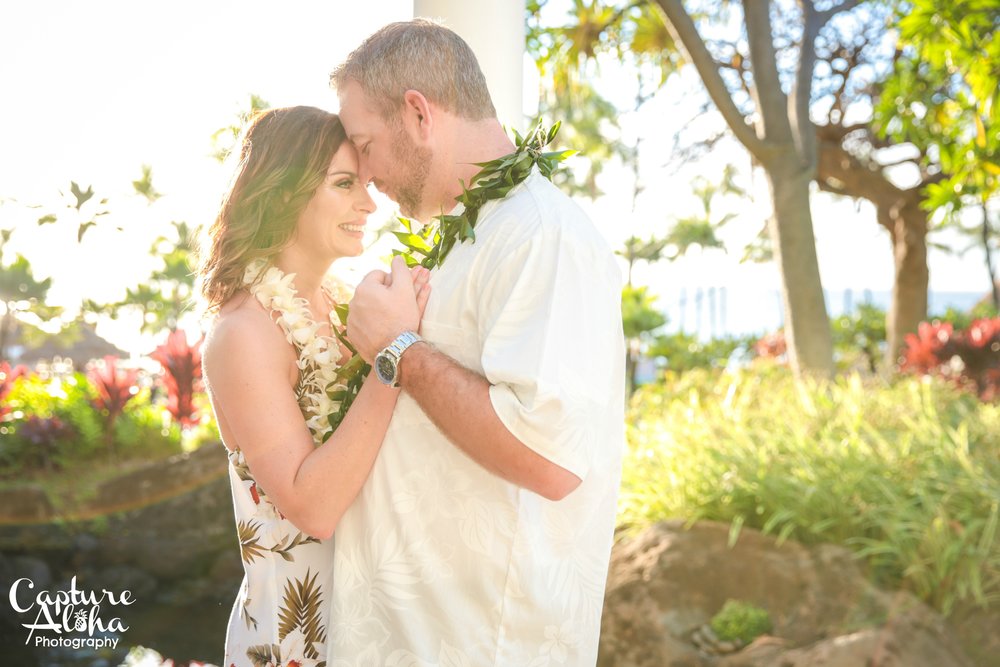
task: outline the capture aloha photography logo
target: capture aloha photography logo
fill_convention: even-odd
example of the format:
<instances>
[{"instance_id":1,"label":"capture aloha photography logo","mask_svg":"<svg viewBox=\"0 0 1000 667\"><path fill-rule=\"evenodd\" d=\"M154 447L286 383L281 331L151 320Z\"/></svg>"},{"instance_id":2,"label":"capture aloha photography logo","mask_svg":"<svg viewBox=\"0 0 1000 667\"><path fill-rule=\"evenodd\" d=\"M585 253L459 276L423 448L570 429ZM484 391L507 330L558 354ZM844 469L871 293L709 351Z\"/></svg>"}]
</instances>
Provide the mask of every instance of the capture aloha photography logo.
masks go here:
<instances>
[{"instance_id":1,"label":"capture aloha photography logo","mask_svg":"<svg viewBox=\"0 0 1000 667\"><path fill-rule=\"evenodd\" d=\"M85 648L99 649L107 647L117 648L120 637L107 636L108 633L120 634L128 630L128 626L124 624L116 608L128 606L135 602L129 589L117 594L104 588L99 592L77 588L77 577L73 575L68 590L41 590L34 594L35 584L30 578L25 577L15 580L9 591L9 602L16 613L33 617L32 621L21 625L29 631L25 644L49 648L61 647L74 649Z\"/></svg>"}]
</instances>

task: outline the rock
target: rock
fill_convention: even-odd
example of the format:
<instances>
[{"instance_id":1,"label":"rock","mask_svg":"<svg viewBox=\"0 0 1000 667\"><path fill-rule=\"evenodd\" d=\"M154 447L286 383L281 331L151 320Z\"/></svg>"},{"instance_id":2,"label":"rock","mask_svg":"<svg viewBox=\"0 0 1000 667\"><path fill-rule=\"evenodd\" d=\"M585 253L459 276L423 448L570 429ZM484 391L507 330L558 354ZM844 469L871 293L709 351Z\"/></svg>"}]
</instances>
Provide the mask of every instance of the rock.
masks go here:
<instances>
[{"instance_id":1,"label":"rock","mask_svg":"<svg viewBox=\"0 0 1000 667\"><path fill-rule=\"evenodd\" d=\"M157 587L157 580L144 571L132 566L113 566L101 570L86 582L86 588L91 589L106 589L118 595L125 590L130 591L132 598L138 601L150 599Z\"/></svg>"},{"instance_id":2,"label":"rock","mask_svg":"<svg viewBox=\"0 0 1000 667\"><path fill-rule=\"evenodd\" d=\"M21 523L44 522L50 520L54 515L53 507L43 487L36 484L24 484L16 487L0 489L0 524L7 523Z\"/></svg>"},{"instance_id":3,"label":"rock","mask_svg":"<svg viewBox=\"0 0 1000 667\"><path fill-rule=\"evenodd\" d=\"M947 621L948 625L960 640L968 655L978 667L1000 667L1000 608L986 609L972 602L958 603Z\"/></svg>"},{"instance_id":4,"label":"rock","mask_svg":"<svg viewBox=\"0 0 1000 667\"><path fill-rule=\"evenodd\" d=\"M74 551L74 534L68 525L61 523L31 524L5 524L0 521L0 552L11 553L26 553L34 555L43 555L47 560L50 556L57 557L65 557Z\"/></svg>"},{"instance_id":5,"label":"rock","mask_svg":"<svg viewBox=\"0 0 1000 667\"><path fill-rule=\"evenodd\" d=\"M4 623L10 627L20 629L22 623L30 622L15 610L9 601L10 592L15 582L23 578L30 579L34 587L29 587L27 582L20 585L17 591L17 602L23 608L30 606L38 592L49 587L52 582L52 573L47 563L41 559L23 556L16 556L10 557L0 554L0 622Z\"/></svg>"},{"instance_id":6,"label":"rock","mask_svg":"<svg viewBox=\"0 0 1000 667\"><path fill-rule=\"evenodd\" d=\"M124 475L108 480L98 487L95 501L90 506L90 512L99 514L127 510L161 501L193 489L225 474L227 459L221 445L217 443L206 443L194 451L173 456L164 461L155 462Z\"/></svg>"},{"instance_id":7,"label":"rock","mask_svg":"<svg viewBox=\"0 0 1000 667\"><path fill-rule=\"evenodd\" d=\"M897 661L871 664L916 667L964 667L971 664L940 616L906 593L886 594L870 583L848 550L829 545L808 548L791 541L778 545L775 539L745 528L733 548L728 548L729 525L703 521L686 530L679 520L655 524L635 537L618 543L613 551L604 611L598 666L603 667L679 667L688 665L738 667L786 667L861 665L878 656ZM773 638L762 637L744 649L707 640L706 625L730 598L767 609L773 622ZM714 651L698 650L695 641L703 647L714 646Z\"/></svg>"}]
</instances>

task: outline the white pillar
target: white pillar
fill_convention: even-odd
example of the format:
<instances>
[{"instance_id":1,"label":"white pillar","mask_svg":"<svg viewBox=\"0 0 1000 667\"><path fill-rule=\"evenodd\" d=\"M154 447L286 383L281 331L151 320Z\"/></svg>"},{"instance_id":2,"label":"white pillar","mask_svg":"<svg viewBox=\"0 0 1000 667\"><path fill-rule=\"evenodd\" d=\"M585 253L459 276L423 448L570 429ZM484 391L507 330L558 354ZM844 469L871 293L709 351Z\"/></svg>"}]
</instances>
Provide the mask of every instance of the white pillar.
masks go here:
<instances>
[{"instance_id":1,"label":"white pillar","mask_svg":"<svg viewBox=\"0 0 1000 667\"><path fill-rule=\"evenodd\" d=\"M484 73L500 123L524 131L523 96L523 78L526 13L524 0L414 0L414 16L437 19L460 35L472 48Z\"/></svg>"}]
</instances>

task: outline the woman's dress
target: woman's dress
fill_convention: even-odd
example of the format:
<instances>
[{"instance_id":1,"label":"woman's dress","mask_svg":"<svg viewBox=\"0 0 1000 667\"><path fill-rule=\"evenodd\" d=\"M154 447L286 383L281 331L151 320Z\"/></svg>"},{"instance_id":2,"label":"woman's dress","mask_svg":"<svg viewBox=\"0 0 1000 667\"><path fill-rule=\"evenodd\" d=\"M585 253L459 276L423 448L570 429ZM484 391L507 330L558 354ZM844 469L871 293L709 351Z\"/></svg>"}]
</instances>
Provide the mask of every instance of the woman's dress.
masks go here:
<instances>
[{"instance_id":1,"label":"woman's dress","mask_svg":"<svg viewBox=\"0 0 1000 667\"><path fill-rule=\"evenodd\" d=\"M325 667L330 595L333 582L333 540L321 540L305 534L282 516L256 481L239 447L228 450L229 470L240 549L245 575L229 619L223 667ZM331 431L327 420L332 406L325 400L327 383L331 382L340 355L335 340L319 334L303 299L296 298L290 281L294 274L284 275L274 267L265 267L259 262L248 268L246 281L251 293L267 308L298 352L299 381L295 393L316 446L321 445ZM323 287L331 303L343 295L343 290L331 279ZM256 280L263 270L263 280Z\"/></svg>"}]
</instances>

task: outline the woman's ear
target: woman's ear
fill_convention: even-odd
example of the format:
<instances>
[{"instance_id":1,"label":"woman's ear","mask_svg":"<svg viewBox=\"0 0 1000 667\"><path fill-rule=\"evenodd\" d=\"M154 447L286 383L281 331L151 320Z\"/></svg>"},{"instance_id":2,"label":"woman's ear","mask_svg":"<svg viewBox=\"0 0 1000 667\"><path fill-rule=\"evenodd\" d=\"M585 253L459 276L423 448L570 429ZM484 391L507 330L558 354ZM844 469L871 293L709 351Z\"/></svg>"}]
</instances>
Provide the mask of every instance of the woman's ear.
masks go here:
<instances>
[{"instance_id":1,"label":"woman's ear","mask_svg":"<svg viewBox=\"0 0 1000 667\"><path fill-rule=\"evenodd\" d=\"M429 140L433 127L433 119L431 105L423 94L418 91L410 89L404 92L403 96L404 104L404 121L417 136L424 141Z\"/></svg>"}]
</instances>

